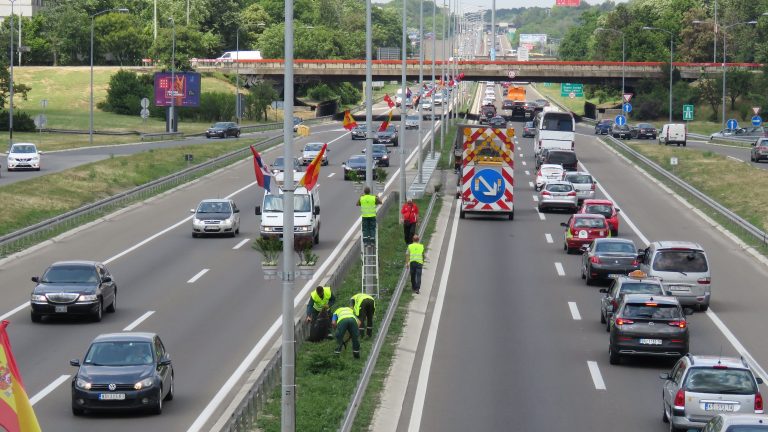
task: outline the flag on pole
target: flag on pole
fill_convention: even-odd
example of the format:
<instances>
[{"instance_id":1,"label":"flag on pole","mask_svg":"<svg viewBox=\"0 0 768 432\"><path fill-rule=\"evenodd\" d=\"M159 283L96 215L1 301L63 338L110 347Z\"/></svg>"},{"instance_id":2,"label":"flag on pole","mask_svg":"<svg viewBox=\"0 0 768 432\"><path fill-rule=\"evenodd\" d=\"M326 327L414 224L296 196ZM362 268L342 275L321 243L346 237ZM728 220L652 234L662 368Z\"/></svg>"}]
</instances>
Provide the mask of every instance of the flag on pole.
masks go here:
<instances>
[{"instance_id":1,"label":"flag on pole","mask_svg":"<svg viewBox=\"0 0 768 432\"><path fill-rule=\"evenodd\" d=\"M406 98L410 98L412 96L412 92L411 92L410 88L407 87L406 90Z\"/></svg>"},{"instance_id":2,"label":"flag on pole","mask_svg":"<svg viewBox=\"0 0 768 432\"><path fill-rule=\"evenodd\" d=\"M271 172L265 166L260 155L251 144L250 148L253 155L253 161L255 174L258 185L264 189L267 193L276 194L276 185L273 180Z\"/></svg>"},{"instance_id":3,"label":"flag on pole","mask_svg":"<svg viewBox=\"0 0 768 432\"><path fill-rule=\"evenodd\" d=\"M388 127L392 119L392 111L394 110L390 110L389 113L388 118L386 121L382 122L378 130L380 132L385 132Z\"/></svg>"},{"instance_id":4,"label":"flag on pole","mask_svg":"<svg viewBox=\"0 0 768 432\"><path fill-rule=\"evenodd\" d=\"M4 320L0 325L0 430L11 432L40 432L41 430L23 385L22 379L14 358L6 330L9 322Z\"/></svg>"},{"instance_id":5,"label":"flag on pole","mask_svg":"<svg viewBox=\"0 0 768 432\"><path fill-rule=\"evenodd\" d=\"M454 85L454 81L452 78L449 82L448 86L451 87L455 86Z\"/></svg>"},{"instance_id":6,"label":"flag on pole","mask_svg":"<svg viewBox=\"0 0 768 432\"><path fill-rule=\"evenodd\" d=\"M393 108L395 105L395 103L388 94L385 94L384 98L383 99L388 105L389 108Z\"/></svg>"},{"instance_id":7,"label":"flag on pole","mask_svg":"<svg viewBox=\"0 0 768 432\"><path fill-rule=\"evenodd\" d=\"M349 110L346 110L344 114L343 125L344 128L350 131L358 126L355 120L354 119L351 115Z\"/></svg>"},{"instance_id":8,"label":"flag on pole","mask_svg":"<svg viewBox=\"0 0 768 432\"><path fill-rule=\"evenodd\" d=\"M327 148L327 143L325 143L319 152L313 160L308 166L304 175L301 179L298 184L299 187L305 187L309 192L316 185L319 175L324 154Z\"/></svg>"}]
</instances>

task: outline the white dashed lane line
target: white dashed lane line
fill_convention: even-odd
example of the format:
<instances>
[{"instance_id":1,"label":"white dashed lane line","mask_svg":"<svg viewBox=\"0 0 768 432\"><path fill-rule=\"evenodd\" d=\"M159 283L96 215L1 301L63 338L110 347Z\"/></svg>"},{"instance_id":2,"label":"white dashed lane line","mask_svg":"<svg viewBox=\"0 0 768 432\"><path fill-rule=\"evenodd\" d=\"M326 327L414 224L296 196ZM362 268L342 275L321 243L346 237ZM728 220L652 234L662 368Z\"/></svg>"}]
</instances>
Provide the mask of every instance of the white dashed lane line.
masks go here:
<instances>
[{"instance_id":1,"label":"white dashed lane line","mask_svg":"<svg viewBox=\"0 0 768 432\"><path fill-rule=\"evenodd\" d=\"M525 166L527 165L527 162L526 161L522 161L522 165Z\"/></svg>"},{"instance_id":2,"label":"white dashed lane line","mask_svg":"<svg viewBox=\"0 0 768 432\"><path fill-rule=\"evenodd\" d=\"M525 173L526 175L530 175L530 171L526 170Z\"/></svg>"},{"instance_id":3,"label":"white dashed lane line","mask_svg":"<svg viewBox=\"0 0 768 432\"><path fill-rule=\"evenodd\" d=\"M572 316L574 320L581 320L581 316L577 306L576 302L568 302L568 305Z\"/></svg>"},{"instance_id":4,"label":"white dashed lane line","mask_svg":"<svg viewBox=\"0 0 768 432\"><path fill-rule=\"evenodd\" d=\"M328 178L332 177L337 173L333 172L335 173L331 173L327 176Z\"/></svg>"},{"instance_id":5,"label":"white dashed lane line","mask_svg":"<svg viewBox=\"0 0 768 432\"><path fill-rule=\"evenodd\" d=\"M187 281L187 283L191 284L194 283L199 279L210 270L208 269L202 269L201 271L197 273L197 274Z\"/></svg>"},{"instance_id":6,"label":"white dashed lane line","mask_svg":"<svg viewBox=\"0 0 768 432\"><path fill-rule=\"evenodd\" d=\"M156 312L154 311L148 311L135 320L130 324L123 329L123 331L131 331L134 329L153 314Z\"/></svg>"},{"instance_id":7,"label":"white dashed lane line","mask_svg":"<svg viewBox=\"0 0 768 432\"><path fill-rule=\"evenodd\" d=\"M70 379L71 375L62 375L35 395L29 399L30 404L33 406L54 390L60 385L66 381Z\"/></svg>"},{"instance_id":8,"label":"white dashed lane line","mask_svg":"<svg viewBox=\"0 0 768 432\"><path fill-rule=\"evenodd\" d=\"M587 361L587 365L594 384L596 390L606 390L605 384L599 369L598 363L594 361Z\"/></svg>"},{"instance_id":9,"label":"white dashed lane line","mask_svg":"<svg viewBox=\"0 0 768 432\"><path fill-rule=\"evenodd\" d=\"M564 277L565 276L565 272L562 263L558 262L556 262L554 263L558 276Z\"/></svg>"},{"instance_id":10,"label":"white dashed lane line","mask_svg":"<svg viewBox=\"0 0 768 432\"><path fill-rule=\"evenodd\" d=\"M536 206L534 207L538 215L540 220L542 221L546 220L546 216L543 213L539 212L538 207Z\"/></svg>"},{"instance_id":11,"label":"white dashed lane line","mask_svg":"<svg viewBox=\"0 0 768 432\"><path fill-rule=\"evenodd\" d=\"M539 200L538 196L534 195L535 196L532 196L534 202L538 202Z\"/></svg>"},{"instance_id":12,"label":"white dashed lane line","mask_svg":"<svg viewBox=\"0 0 768 432\"><path fill-rule=\"evenodd\" d=\"M529 182L529 185L532 189L534 187L534 183L533 182Z\"/></svg>"},{"instance_id":13,"label":"white dashed lane line","mask_svg":"<svg viewBox=\"0 0 768 432\"><path fill-rule=\"evenodd\" d=\"M551 234L549 233L545 233L545 237L546 241L548 244L552 244L553 243L553 239Z\"/></svg>"},{"instance_id":14,"label":"white dashed lane line","mask_svg":"<svg viewBox=\"0 0 768 432\"><path fill-rule=\"evenodd\" d=\"M235 250L239 249L241 247L250 241L252 239L246 238L245 238L234 246L232 249Z\"/></svg>"}]
</instances>

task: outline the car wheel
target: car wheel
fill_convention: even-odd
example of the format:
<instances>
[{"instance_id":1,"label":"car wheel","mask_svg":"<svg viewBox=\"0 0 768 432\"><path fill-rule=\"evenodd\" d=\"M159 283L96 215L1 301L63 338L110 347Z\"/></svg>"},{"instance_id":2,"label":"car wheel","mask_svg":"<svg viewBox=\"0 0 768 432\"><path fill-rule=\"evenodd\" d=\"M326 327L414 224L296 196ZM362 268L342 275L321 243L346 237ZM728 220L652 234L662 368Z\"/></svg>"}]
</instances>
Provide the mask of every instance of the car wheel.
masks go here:
<instances>
[{"instance_id":1,"label":"car wheel","mask_svg":"<svg viewBox=\"0 0 768 432\"><path fill-rule=\"evenodd\" d=\"M621 360L621 356L609 347L609 363L612 365L616 365L620 364Z\"/></svg>"},{"instance_id":2,"label":"car wheel","mask_svg":"<svg viewBox=\"0 0 768 432\"><path fill-rule=\"evenodd\" d=\"M198 236L198 234L194 232L193 231L192 236L193 238L197 238Z\"/></svg>"},{"instance_id":3,"label":"car wheel","mask_svg":"<svg viewBox=\"0 0 768 432\"><path fill-rule=\"evenodd\" d=\"M313 237L313 240L315 245L319 244L319 228Z\"/></svg>"},{"instance_id":4,"label":"car wheel","mask_svg":"<svg viewBox=\"0 0 768 432\"><path fill-rule=\"evenodd\" d=\"M662 404L662 422L665 423L669 423L669 418L667 415L666 406L663 402Z\"/></svg>"},{"instance_id":5,"label":"car wheel","mask_svg":"<svg viewBox=\"0 0 768 432\"><path fill-rule=\"evenodd\" d=\"M461 210L460 211L460 219L465 219L466 217L465 211Z\"/></svg>"},{"instance_id":6,"label":"car wheel","mask_svg":"<svg viewBox=\"0 0 768 432\"><path fill-rule=\"evenodd\" d=\"M103 315L103 300L100 299L98 303L97 311L93 314L92 318L94 322L98 322L102 321Z\"/></svg>"},{"instance_id":7,"label":"car wheel","mask_svg":"<svg viewBox=\"0 0 768 432\"><path fill-rule=\"evenodd\" d=\"M675 427L673 423L670 420L669 423L669 431L672 432L681 432L685 429L682 429ZM686 428L685 430L687 430Z\"/></svg>"},{"instance_id":8,"label":"car wheel","mask_svg":"<svg viewBox=\"0 0 768 432\"><path fill-rule=\"evenodd\" d=\"M606 332L610 332L610 322L608 318L606 316L606 325L605 330Z\"/></svg>"},{"instance_id":9,"label":"car wheel","mask_svg":"<svg viewBox=\"0 0 768 432\"><path fill-rule=\"evenodd\" d=\"M656 140L657 137L655 135L651 137L652 140Z\"/></svg>"},{"instance_id":10,"label":"car wheel","mask_svg":"<svg viewBox=\"0 0 768 432\"><path fill-rule=\"evenodd\" d=\"M165 397L164 401L169 401L173 400L174 396L174 383L175 379L172 373L171 378L170 389Z\"/></svg>"},{"instance_id":11,"label":"car wheel","mask_svg":"<svg viewBox=\"0 0 768 432\"><path fill-rule=\"evenodd\" d=\"M699 306L699 310L702 312L706 312L708 310L709 306L709 304L704 304L706 305L701 305Z\"/></svg>"},{"instance_id":12,"label":"car wheel","mask_svg":"<svg viewBox=\"0 0 768 432\"><path fill-rule=\"evenodd\" d=\"M590 277L591 270L592 269L588 268L586 270L585 279L584 277L586 285L590 286L593 285L594 281L594 279Z\"/></svg>"},{"instance_id":13,"label":"car wheel","mask_svg":"<svg viewBox=\"0 0 768 432\"><path fill-rule=\"evenodd\" d=\"M112 313L116 312L117 291L117 288L115 288L114 297L112 302L107 308L107 312Z\"/></svg>"},{"instance_id":14,"label":"car wheel","mask_svg":"<svg viewBox=\"0 0 768 432\"><path fill-rule=\"evenodd\" d=\"M611 230L611 236L614 237L618 236L618 229L614 230Z\"/></svg>"},{"instance_id":15,"label":"car wheel","mask_svg":"<svg viewBox=\"0 0 768 432\"><path fill-rule=\"evenodd\" d=\"M600 316L600 323L602 324L606 324L606 319L601 309Z\"/></svg>"},{"instance_id":16,"label":"car wheel","mask_svg":"<svg viewBox=\"0 0 768 432\"><path fill-rule=\"evenodd\" d=\"M160 415L162 413L163 405L163 395L162 386L158 391L157 403L151 408L151 412L156 415Z\"/></svg>"},{"instance_id":17,"label":"car wheel","mask_svg":"<svg viewBox=\"0 0 768 432\"><path fill-rule=\"evenodd\" d=\"M85 414L85 410L80 408L72 407L72 414L75 416L81 416Z\"/></svg>"},{"instance_id":18,"label":"car wheel","mask_svg":"<svg viewBox=\"0 0 768 432\"><path fill-rule=\"evenodd\" d=\"M232 238L236 237L237 234L235 230L234 230L229 233L229 237L233 237Z\"/></svg>"},{"instance_id":19,"label":"car wheel","mask_svg":"<svg viewBox=\"0 0 768 432\"><path fill-rule=\"evenodd\" d=\"M31 310L30 318L31 316L31 321L35 323L40 323L42 320L42 315L36 312L32 311Z\"/></svg>"}]
</instances>

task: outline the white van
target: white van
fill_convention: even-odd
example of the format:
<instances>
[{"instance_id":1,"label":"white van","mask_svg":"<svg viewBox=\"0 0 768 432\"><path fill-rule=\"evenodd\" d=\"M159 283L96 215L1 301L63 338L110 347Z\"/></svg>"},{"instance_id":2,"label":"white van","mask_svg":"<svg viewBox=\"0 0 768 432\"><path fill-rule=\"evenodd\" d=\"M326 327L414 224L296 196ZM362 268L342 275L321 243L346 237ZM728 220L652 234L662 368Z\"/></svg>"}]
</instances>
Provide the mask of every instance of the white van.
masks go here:
<instances>
[{"instance_id":1,"label":"white van","mask_svg":"<svg viewBox=\"0 0 768 432\"><path fill-rule=\"evenodd\" d=\"M663 144L665 145L674 144L686 146L687 129L685 124L664 124L661 131L658 136L658 141L659 145Z\"/></svg>"},{"instance_id":2,"label":"white van","mask_svg":"<svg viewBox=\"0 0 768 432\"><path fill-rule=\"evenodd\" d=\"M543 148L544 149L575 150L575 121L573 115L567 112L547 111L543 111L537 115L535 119L536 133L534 138L535 148L535 155L538 156Z\"/></svg>"},{"instance_id":3,"label":"white van","mask_svg":"<svg viewBox=\"0 0 768 432\"><path fill-rule=\"evenodd\" d=\"M294 192L294 235L296 239L311 238L315 245L319 243L320 220L319 183L310 191L303 187L296 188ZM283 216L283 193L281 188L278 194L264 193L262 205L255 208L255 214L261 216L260 233L262 238L275 238L282 239L284 223ZM305 174L301 173L295 173L299 179Z\"/></svg>"},{"instance_id":4,"label":"white van","mask_svg":"<svg viewBox=\"0 0 768 432\"><path fill-rule=\"evenodd\" d=\"M230 51L224 53L215 61L224 63L233 62L237 60L261 60L262 58L260 51Z\"/></svg>"}]
</instances>

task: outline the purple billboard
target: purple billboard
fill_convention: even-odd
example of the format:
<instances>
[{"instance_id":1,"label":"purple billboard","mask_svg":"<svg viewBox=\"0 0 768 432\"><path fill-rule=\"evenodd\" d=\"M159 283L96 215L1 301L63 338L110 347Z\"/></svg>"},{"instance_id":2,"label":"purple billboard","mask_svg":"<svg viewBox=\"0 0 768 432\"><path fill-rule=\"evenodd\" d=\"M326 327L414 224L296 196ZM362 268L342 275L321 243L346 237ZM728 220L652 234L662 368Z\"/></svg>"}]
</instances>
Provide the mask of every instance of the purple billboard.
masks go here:
<instances>
[{"instance_id":1,"label":"purple billboard","mask_svg":"<svg viewBox=\"0 0 768 432\"><path fill-rule=\"evenodd\" d=\"M154 83L155 105L159 107L171 106L172 102L171 98L175 96L174 106L183 107L196 107L200 106L201 74L193 72L182 72L174 73L173 79L176 81L172 87L172 74L167 72L160 72L154 74Z\"/></svg>"}]
</instances>

